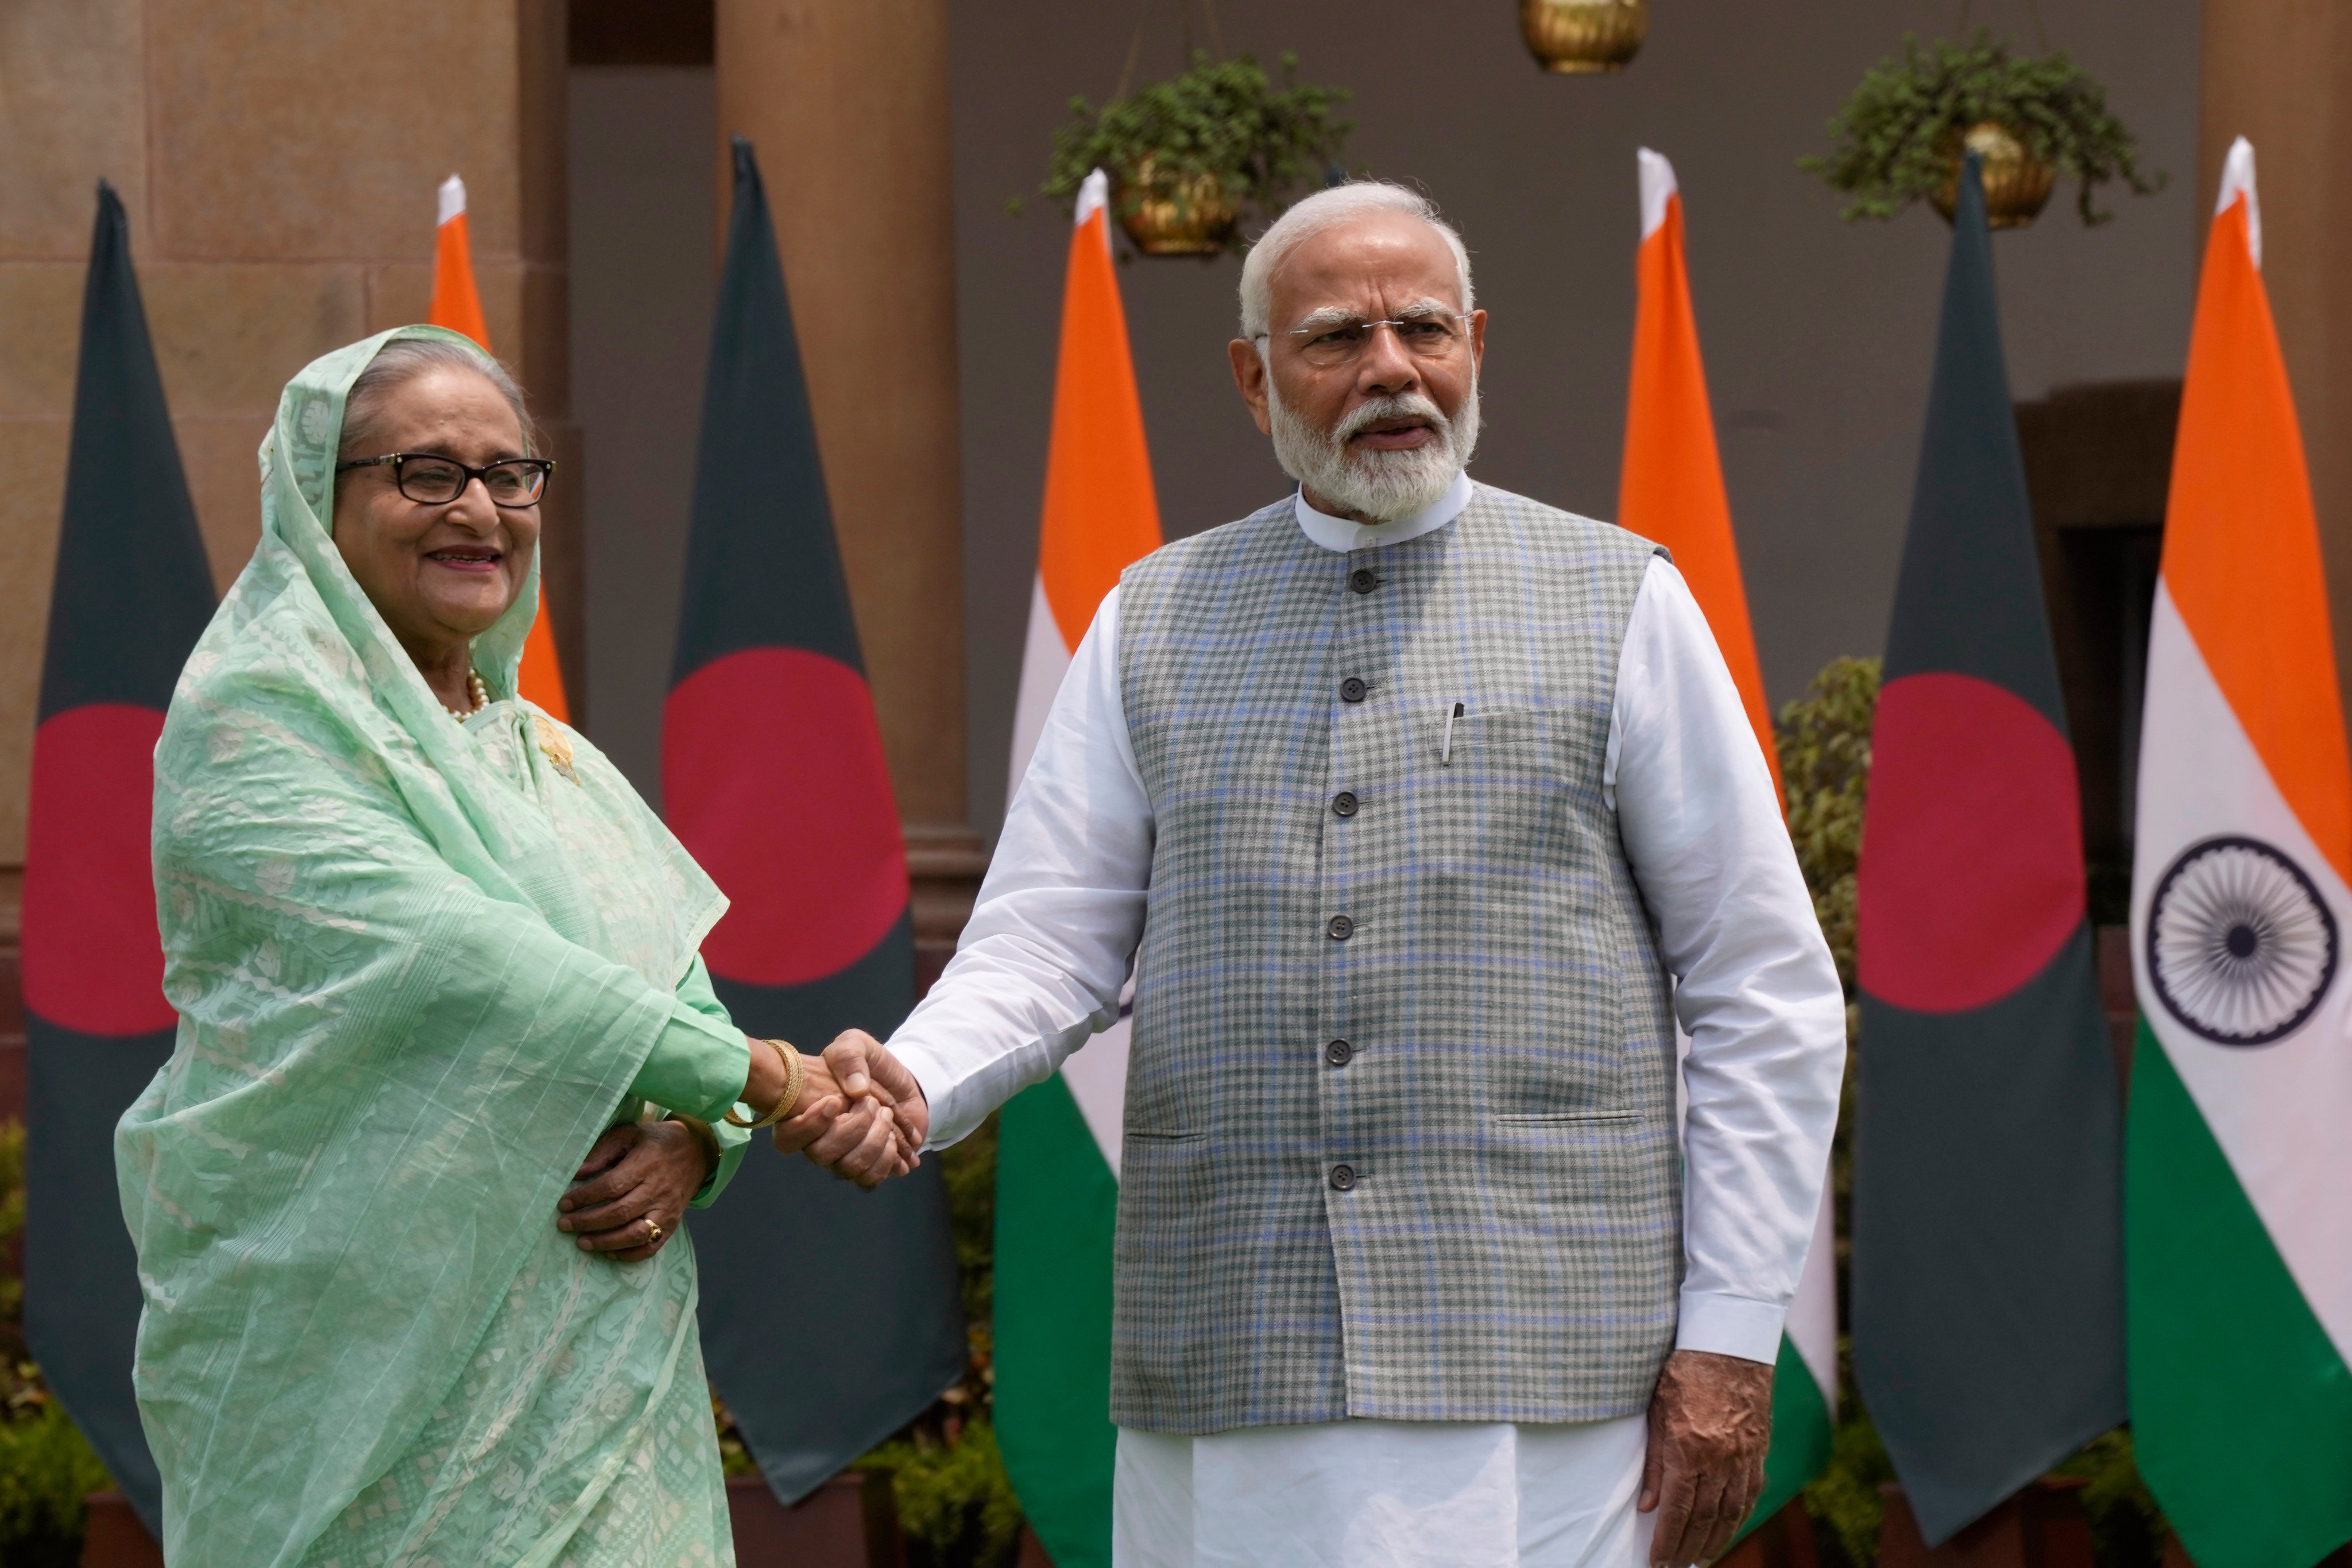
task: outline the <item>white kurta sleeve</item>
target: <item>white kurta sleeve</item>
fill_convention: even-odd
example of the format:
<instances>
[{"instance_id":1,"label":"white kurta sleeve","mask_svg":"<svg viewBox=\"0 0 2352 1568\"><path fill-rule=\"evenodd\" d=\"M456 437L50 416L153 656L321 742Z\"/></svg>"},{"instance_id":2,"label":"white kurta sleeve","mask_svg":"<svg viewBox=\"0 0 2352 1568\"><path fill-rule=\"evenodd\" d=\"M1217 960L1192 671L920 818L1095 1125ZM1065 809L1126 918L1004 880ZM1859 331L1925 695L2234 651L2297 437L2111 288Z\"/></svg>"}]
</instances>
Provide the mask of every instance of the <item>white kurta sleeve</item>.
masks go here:
<instances>
[{"instance_id":1,"label":"white kurta sleeve","mask_svg":"<svg viewBox=\"0 0 2352 1568\"><path fill-rule=\"evenodd\" d=\"M1118 672L1118 591L1115 587L1101 603L1061 685L1026 773L1013 801L972 915L941 977L887 1043L922 1085L931 1115L928 1148L954 1144L1017 1091L1051 1075L1091 1034L1111 1025L1142 929L1155 836L1154 818L1129 742Z\"/></svg>"},{"instance_id":2,"label":"white kurta sleeve","mask_svg":"<svg viewBox=\"0 0 2352 1568\"><path fill-rule=\"evenodd\" d=\"M1661 558L1649 564L1622 644L1608 765L1624 851L1656 927L1661 956L1678 981L1675 1009L1690 1042L1683 1071L1686 1095L1685 1271L1677 1346L1775 1362L1784 1321L1811 1239L1835 1124L1844 1051L1843 998L1755 734L1702 612L1678 572Z\"/></svg>"}]
</instances>

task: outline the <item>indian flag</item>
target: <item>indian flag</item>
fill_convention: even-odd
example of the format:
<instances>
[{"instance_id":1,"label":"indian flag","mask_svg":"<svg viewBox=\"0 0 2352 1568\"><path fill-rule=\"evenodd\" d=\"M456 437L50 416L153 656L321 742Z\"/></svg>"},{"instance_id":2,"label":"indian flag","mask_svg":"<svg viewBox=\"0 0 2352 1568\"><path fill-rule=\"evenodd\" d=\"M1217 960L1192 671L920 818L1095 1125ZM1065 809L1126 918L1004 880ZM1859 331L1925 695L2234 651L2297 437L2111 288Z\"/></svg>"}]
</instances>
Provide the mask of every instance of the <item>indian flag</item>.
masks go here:
<instances>
[{"instance_id":1,"label":"indian flag","mask_svg":"<svg viewBox=\"0 0 2352 1568\"><path fill-rule=\"evenodd\" d=\"M2320 549L2297 419L2260 271L2261 235L2252 147L2241 138L2230 151L2206 255L2189 358L2147 661L2131 936L2141 1016L2128 1114L2126 1195L2129 1375L2137 1457L2143 1475L2200 1568L2305 1568L2352 1538L2352 993L2342 974L2344 933L2352 913L2352 782Z\"/></svg>"},{"instance_id":2,"label":"indian flag","mask_svg":"<svg viewBox=\"0 0 2352 1568\"><path fill-rule=\"evenodd\" d=\"M1003 1108L1000 1134L994 1283L995 1420L1005 1465L1029 1521L1058 1568L1109 1568L1115 1434L1108 1413L1114 1232L1129 1030L1125 1017L1075 1054L1056 1076L1021 1093ZM1142 419L1109 244L1106 176L1098 169L1082 184L1071 238L1039 550L1013 732L1010 786L1017 793L1054 699L1095 612L1127 564L1160 547L1161 537Z\"/></svg>"},{"instance_id":3,"label":"indian flag","mask_svg":"<svg viewBox=\"0 0 2352 1568\"><path fill-rule=\"evenodd\" d=\"M1752 633L1707 396L1685 260L1683 205L1672 165L1664 156L1643 148L1637 152L1643 232L1637 256L1638 300L1619 512L1621 526L1668 548L1717 637L1776 782L1780 783L1777 752ZM1786 1324L1776 1373L1772 1434L1764 1488L1748 1528L1770 1517L1819 1472L1829 1458L1836 1401L1836 1306L1830 1195L1825 1185L1814 1238Z\"/></svg>"},{"instance_id":4,"label":"indian flag","mask_svg":"<svg viewBox=\"0 0 2352 1568\"><path fill-rule=\"evenodd\" d=\"M426 322L464 333L490 352L489 337L471 262L467 190L461 176L453 173L438 187L433 290ZM551 619L547 614L542 590L539 613L529 632L519 673L520 694L564 723L571 717Z\"/></svg>"}]
</instances>

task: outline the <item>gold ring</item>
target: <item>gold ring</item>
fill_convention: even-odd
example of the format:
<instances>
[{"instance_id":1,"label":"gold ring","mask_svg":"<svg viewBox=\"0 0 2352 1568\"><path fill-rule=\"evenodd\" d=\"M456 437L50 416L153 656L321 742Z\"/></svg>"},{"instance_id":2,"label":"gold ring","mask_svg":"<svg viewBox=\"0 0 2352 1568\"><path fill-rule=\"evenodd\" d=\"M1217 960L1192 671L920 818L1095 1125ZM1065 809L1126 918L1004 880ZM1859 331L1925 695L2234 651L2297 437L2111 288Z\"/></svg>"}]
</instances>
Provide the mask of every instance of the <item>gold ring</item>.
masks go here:
<instances>
[{"instance_id":1,"label":"gold ring","mask_svg":"<svg viewBox=\"0 0 2352 1568\"><path fill-rule=\"evenodd\" d=\"M658 1243L662 1237L663 1233L662 1228L649 1218L647 1221L649 1233L648 1239L648 1244Z\"/></svg>"}]
</instances>

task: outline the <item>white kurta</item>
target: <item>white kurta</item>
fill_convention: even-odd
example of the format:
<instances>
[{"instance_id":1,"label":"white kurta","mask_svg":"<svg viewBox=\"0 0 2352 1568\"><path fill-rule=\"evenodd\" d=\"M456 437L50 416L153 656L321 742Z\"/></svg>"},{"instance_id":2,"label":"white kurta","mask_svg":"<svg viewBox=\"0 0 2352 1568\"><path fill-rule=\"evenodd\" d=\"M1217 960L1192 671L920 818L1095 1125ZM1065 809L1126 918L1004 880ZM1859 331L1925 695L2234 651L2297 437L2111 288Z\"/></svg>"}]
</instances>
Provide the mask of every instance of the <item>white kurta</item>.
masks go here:
<instances>
[{"instance_id":1,"label":"white kurta","mask_svg":"<svg viewBox=\"0 0 2352 1568\"><path fill-rule=\"evenodd\" d=\"M1685 1256L1676 1345L1771 1363L1811 1236L1834 1124L1843 1053L1843 1000L1755 736L1702 613L1677 571L1661 559L1648 566L1626 629L1609 736L1603 789L1675 987L1675 1013L1685 1034ZM1649 1542L1633 1512L1644 1427L1641 1416L1568 1426L1354 1421L1182 1437L1122 1431L1115 1490L1117 1563L1135 1568L1208 1568L1212 1564L1637 1566ZM889 1044L922 1083L931 1112L931 1146L953 1143L1112 1021L1142 931L1155 833L1153 811L1132 753L1118 670L1118 591L1104 600L1056 698L953 961ZM1294 506L1312 542L1339 552L1398 543L1452 522L1473 492L1465 476L1444 500L1412 518L1375 528Z\"/></svg>"}]
</instances>

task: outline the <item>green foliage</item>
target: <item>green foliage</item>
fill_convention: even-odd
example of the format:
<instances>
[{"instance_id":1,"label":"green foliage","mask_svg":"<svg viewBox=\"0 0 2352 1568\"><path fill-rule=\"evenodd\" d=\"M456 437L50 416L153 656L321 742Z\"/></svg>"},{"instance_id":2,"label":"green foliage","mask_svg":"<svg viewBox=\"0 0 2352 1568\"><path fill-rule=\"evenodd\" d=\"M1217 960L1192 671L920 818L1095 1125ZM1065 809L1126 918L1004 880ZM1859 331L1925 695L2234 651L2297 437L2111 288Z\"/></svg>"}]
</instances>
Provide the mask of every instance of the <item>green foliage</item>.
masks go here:
<instances>
[{"instance_id":1,"label":"green foliage","mask_svg":"<svg viewBox=\"0 0 2352 1568\"><path fill-rule=\"evenodd\" d=\"M2086 226L2108 220L2093 202L2095 186L2117 179L2142 195L2162 187L2163 174L2143 175L2137 164L2135 136L2105 106L2104 87L2060 50L2039 57L2014 56L1984 28L1964 41L1937 40L1926 48L1906 34L1902 53L1872 68L1828 126L1838 145L1829 156L1801 158L1799 166L1855 199L1840 214L1849 222L1864 217L1889 219L1939 187L1950 176L1958 134L1979 121L1996 120L2019 138L2032 155L2081 183L2077 209Z\"/></svg>"},{"instance_id":2,"label":"green foliage","mask_svg":"<svg viewBox=\"0 0 2352 1568\"><path fill-rule=\"evenodd\" d=\"M37 1396L0 1424L0 1553L7 1562L30 1561L40 1547L71 1552L84 1528L84 1496L113 1485L102 1464L62 1409L38 1390L30 1365L19 1367L19 1392L29 1383Z\"/></svg>"},{"instance_id":3,"label":"green foliage","mask_svg":"<svg viewBox=\"0 0 2352 1568\"><path fill-rule=\"evenodd\" d=\"M25 1131L21 1123L11 1121L0 1124L0 1256L10 1255L24 1226L26 1210L24 1186ZM23 1291L22 1280L12 1270L0 1271L0 1320L14 1322L21 1312Z\"/></svg>"},{"instance_id":4,"label":"green foliage","mask_svg":"<svg viewBox=\"0 0 2352 1568\"><path fill-rule=\"evenodd\" d=\"M1007 1568L1016 1555L1023 1516L1006 1475L992 1429L984 1420L965 1423L954 1441L941 1442L922 1432L881 1446L858 1461L857 1469L890 1471L899 1518L909 1546L910 1568Z\"/></svg>"},{"instance_id":5,"label":"green foliage","mask_svg":"<svg viewBox=\"0 0 2352 1568\"><path fill-rule=\"evenodd\" d=\"M2098 1568L2148 1568L2159 1560L2169 1526L2137 1469L2131 1432L2125 1427L2102 1435L2056 1468L2054 1473L2085 1477L2088 1483L2080 1496L2089 1521Z\"/></svg>"},{"instance_id":6,"label":"green foliage","mask_svg":"<svg viewBox=\"0 0 2352 1568\"><path fill-rule=\"evenodd\" d=\"M1874 1562L1885 1507L1879 1485L1895 1479L1892 1464L1872 1424L1850 1397L1841 1402L1844 1414L1835 1428L1831 1461L1801 1494L1808 1512L1819 1531L1825 1531L1849 1563L1867 1566Z\"/></svg>"},{"instance_id":7,"label":"green foliage","mask_svg":"<svg viewBox=\"0 0 2352 1568\"><path fill-rule=\"evenodd\" d=\"M1245 55L1220 62L1197 50L1185 72L1094 109L1083 97L1070 99L1071 120L1056 131L1048 175L1041 189L1070 211L1085 177L1098 164L1113 176L1118 215L1127 217L1149 195L1159 194L1187 205L1186 181L1212 175L1238 212L1271 219L1300 183L1316 178L1338 157L1353 123L1334 118L1334 110L1352 95L1346 89L1296 83L1297 57L1281 55L1282 85L1277 89L1253 57ZM1236 252L1245 247L1237 225L1226 244ZM1151 185L1139 186L1139 171L1149 162Z\"/></svg>"},{"instance_id":8,"label":"green foliage","mask_svg":"<svg viewBox=\"0 0 2352 1568\"><path fill-rule=\"evenodd\" d=\"M1883 666L1878 659L1840 657L1823 667L1801 698L1785 705L1780 713L1776 737L1786 793L1790 828L1801 865L1849 999L1854 995L1855 876L1870 761L1870 736Z\"/></svg>"},{"instance_id":9,"label":"green foliage","mask_svg":"<svg viewBox=\"0 0 2352 1568\"><path fill-rule=\"evenodd\" d=\"M84 1496L113 1487L102 1463L46 1388L36 1365L21 1357L22 1280L4 1261L13 1256L25 1218L24 1170L25 1132L20 1122L0 1123L0 1563L69 1563L78 1560L84 1522Z\"/></svg>"},{"instance_id":10,"label":"green foliage","mask_svg":"<svg viewBox=\"0 0 2352 1568\"><path fill-rule=\"evenodd\" d=\"M993 1113L971 1134L939 1154L949 1203L953 1240L959 1269L962 1309L967 1325L985 1333L992 1315L992 1265L999 1117Z\"/></svg>"}]
</instances>

